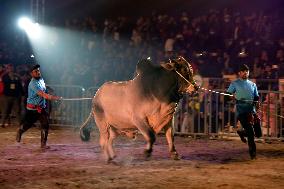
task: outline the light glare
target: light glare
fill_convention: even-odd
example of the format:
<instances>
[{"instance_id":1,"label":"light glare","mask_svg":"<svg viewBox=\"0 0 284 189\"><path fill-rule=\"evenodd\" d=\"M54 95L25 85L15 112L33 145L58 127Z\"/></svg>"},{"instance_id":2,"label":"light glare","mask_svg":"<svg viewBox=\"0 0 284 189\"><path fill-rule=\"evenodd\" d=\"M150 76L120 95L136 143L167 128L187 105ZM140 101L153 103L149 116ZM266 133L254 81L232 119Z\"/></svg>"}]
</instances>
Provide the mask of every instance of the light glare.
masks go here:
<instances>
[{"instance_id":1,"label":"light glare","mask_svg":"<svg viewBox=\"0 0 284 189\"><path fill-rule=\"evenodd\" d=\"M40 25L37 23L33 23L30 19L26 17L23 17L19 19L18 23L19 27L25 31L30 38L36 39L40 37L41 33Z\"/></svg>"},{"instance_id":2,"label":"light glare","mask_svg":"<svg viewBox=\"0 0 284 189\"><path fill-rule=\"evenodd\" d=\"M19 19L18 24L21 29L25 30L33 24L31 20L30 19L26 17L23 17Z\"/></svg>"}]
</instances>

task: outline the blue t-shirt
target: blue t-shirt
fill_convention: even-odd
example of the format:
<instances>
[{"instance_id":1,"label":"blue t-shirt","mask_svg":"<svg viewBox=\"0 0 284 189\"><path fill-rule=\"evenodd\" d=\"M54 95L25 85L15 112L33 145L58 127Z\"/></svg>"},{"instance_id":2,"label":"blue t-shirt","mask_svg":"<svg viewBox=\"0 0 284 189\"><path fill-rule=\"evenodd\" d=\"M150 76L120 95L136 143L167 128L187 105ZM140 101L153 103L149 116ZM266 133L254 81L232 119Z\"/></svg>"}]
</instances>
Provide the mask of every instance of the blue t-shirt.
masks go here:
<instances>
[{"instance_id":1,"label":"blue t-shirt","mask_svg":"<svg viewBox=\"0 0 284 189\"><path fill-rule=\"evenodd\" d=\"M257 97L259 96L256 84L251 81L247 80L237 79L231 83L227 91L228 92L234 94L235 94L237 102L236 106L237 108L237 113L238 115L244 113L255 113L255 109L253 101L254 101L255 97Z\"/></svg>"},{"instance_id":2,"label":"blue t-shirt","mask_svg":"<svg viewBox=\"0 0 284 189\"><path fill-rule=\"evenodd\" d=\"M32 104L44 108L46 107L46 100L42 97L37 94L40 91L46 92L46 86L44 81L41 77L39 80L32 78L28 86L28 95L27 102L28 104Z\"/></svg>"}]
</instances>

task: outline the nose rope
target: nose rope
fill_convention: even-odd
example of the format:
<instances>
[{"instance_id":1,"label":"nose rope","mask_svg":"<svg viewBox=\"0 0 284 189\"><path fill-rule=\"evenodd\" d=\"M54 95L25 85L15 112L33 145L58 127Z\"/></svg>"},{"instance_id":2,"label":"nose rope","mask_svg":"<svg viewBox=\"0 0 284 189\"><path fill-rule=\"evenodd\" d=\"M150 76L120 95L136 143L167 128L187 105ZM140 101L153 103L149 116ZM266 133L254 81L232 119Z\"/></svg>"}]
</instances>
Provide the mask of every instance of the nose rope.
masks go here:
<instances>
[{"instance_id":1,"label":"nose rope","mask_svg":"<svg viewBox=\"0 0 284 189\"><path fill-rule=\"evenodd\" d=\"M177 71L176 72L177 74L188 83L194 85L196 84L194 80L193 81L193 82L188 81L184 76L183 78L183 75L180 75L182 74Z\"/></svg>"},{"instance_id":2,"label":"nose rope","mask_svg":"<svg viewBox=\"0 0 284 189\"><path fill-rule=\"evenodd\" d=\"M66 101L70 101L83 100L90 100L94 98L61 98L60 100Z\"/></svg>"},{"instance_id":3,"label":"nose rope","mask_svg":"<svg viewBox=\"0 0 284 189\"><path fill-rule=\"evenodd\" d=\"M233 95L228 93L220 92L214 90L208 89L207 89L203 87L198 86L198 89L205 90L203 91L208 91L214 93L223 95L228 96L234 97L233 96ZM195 81L191 82L190 82L181 74L177 71L175 72L188 83L191 84L196 85Z\"/></svg>"},{"instance_id":4,"label":"nose rope","mask_svg":"<svg viewBox=\"0 0 284 189\"><path fill-rule=\"evenodd\" d=\"M220 94L225 96L229 96L233 97L233 95L228 93L220 92L214 90L208 89L201 87L199 88L205 91L208 91L213 93Z\"/></svg>"}]
</instances>

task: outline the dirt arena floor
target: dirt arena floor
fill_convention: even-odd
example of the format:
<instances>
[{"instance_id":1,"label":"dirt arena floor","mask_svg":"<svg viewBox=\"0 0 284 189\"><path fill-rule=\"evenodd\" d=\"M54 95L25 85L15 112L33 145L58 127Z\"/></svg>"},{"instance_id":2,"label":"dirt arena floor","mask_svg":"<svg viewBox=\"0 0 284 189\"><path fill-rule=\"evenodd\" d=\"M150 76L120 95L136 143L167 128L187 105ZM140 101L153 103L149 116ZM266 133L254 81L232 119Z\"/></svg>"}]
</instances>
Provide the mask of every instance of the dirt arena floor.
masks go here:
<instances>
[{"instance_id":1,"label":"dirt arena floor","mask_svg":"<svg viewBox=\"0 0 284 189\"><path fill-rule=\"evenodd\" d=\"M123 188L152 188L156 189L163 188L211 188L240 188L265 189L284 188L284 142L262 143L257 143L257 160L250 160L247 150L247 146L237 139L223 139L213 140L199 139L195 140L188 137L176 137L176 145L178 152L183 156L182 160L177 161L169 159L166 140L164 136L159 136L154 146L153 156L149 159L144 159L143 152L145 143L141 135L135 140L120 137L115 144L117 155L116 164L106 164L100 152L98 141L98 134L93 132L91 142L87 143L81 142L78 132L68 128L54 128L50 130L49 141L50 149L43 151L39 150L40 138L39 128L33 128L24 134L21 144L15 142L16 127L9 128L0 128L0 189L62 189Z\"/></svg>"}]
</instances>

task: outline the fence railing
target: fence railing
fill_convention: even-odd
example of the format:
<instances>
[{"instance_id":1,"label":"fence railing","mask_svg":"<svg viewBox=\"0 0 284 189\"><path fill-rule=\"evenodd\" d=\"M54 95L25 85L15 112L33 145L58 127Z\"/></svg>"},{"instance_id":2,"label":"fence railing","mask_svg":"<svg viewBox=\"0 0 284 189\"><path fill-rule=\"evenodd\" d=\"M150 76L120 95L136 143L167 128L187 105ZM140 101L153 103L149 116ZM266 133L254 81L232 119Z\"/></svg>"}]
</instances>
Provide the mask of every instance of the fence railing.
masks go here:
<instances>
[{"instance_id":1,"label":"fence railing","mask_svg":"<svg viewBox=\"0 0 284 189\"><path fill-rule=\"evenodd\" d=\"M223 95L216 93L206 92L204 93L198 93L193 96L187 95L181 100L174 117L174 125L176 133L182 133L192 135L221 135L225 133L227 134L241 126L237 119L235 111L235 103L231 101L226 102ZM265 91L261 90L259 92L262 103L259 111L259 115L261 119L261 124L264 137L275 138L283 138L284 134L284 120L283 116L284 112L284 105L283 98L284 92L274 91Z\"/></svg>"},{"instance_id":2,"label":"fence railing","mask_svg":"<svg viewBox=\"0 0 284 189\"><path fill-rule=\"evenodd\" d=\"M89 115L91 108L90 110L91 104L91 100L70 100L66 101L64 100L62 101L56 102L52 102L50 114L50 123L54 125L70 126L75 127L79 126L87 117ZM86 91L83 87L75 85L70 86L62 85L49 85L49 86L56 94L56 95L71 99L74 98L82 98L86 97Z\"/></svg>"},{"instance_id":3,"label":"fence railing","mask_svg":"<svg viewBox=\"0 0 284 189\"><path fill-rule=\"evenodd\" d=\"M234 102L225 102L223 95L217 93L205 92L201 91L193 96L187 95L179 102L173 121L176 132L192 135L203 135L214 136L221 135L225 133L229 133L240 125L237 120L235 112L235 106ZM283 117L284 111L284 91L259 91L262 103L260 111L261 123L264 137L271 137L283 138L284 134L284 121ZM52 109L50 117L51 124L67 126L77 127L83 123L91 111L92 101L91 100L71 100L52 103ZM49 85L57 95L67 98L83 98L88 97L92 98L95 94L98 88L99 87L93 87L86 90L80 86ZM219 90L213 89L216 91L222 92L225 90Z\"/></svg>"}]
</instances>

